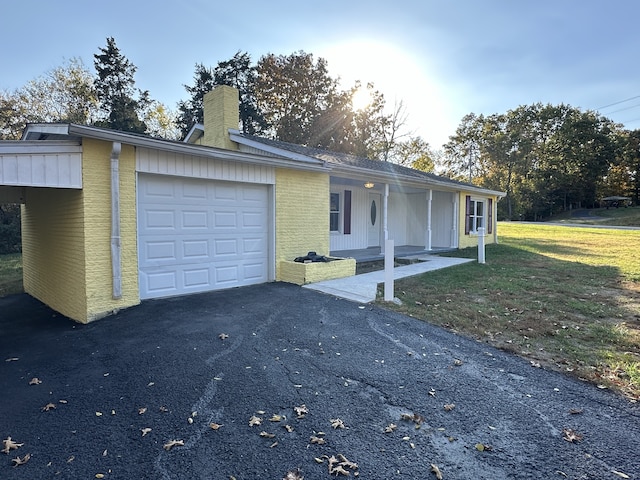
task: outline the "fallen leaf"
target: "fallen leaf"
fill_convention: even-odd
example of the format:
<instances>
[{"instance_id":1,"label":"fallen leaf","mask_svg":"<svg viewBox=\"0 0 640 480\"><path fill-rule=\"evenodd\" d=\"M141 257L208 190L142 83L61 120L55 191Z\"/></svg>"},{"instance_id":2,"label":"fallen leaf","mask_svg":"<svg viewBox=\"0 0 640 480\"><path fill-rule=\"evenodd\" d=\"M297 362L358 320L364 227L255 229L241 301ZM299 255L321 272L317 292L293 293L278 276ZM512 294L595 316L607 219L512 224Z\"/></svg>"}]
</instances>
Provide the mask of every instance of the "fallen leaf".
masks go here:
<instances>
[{"instance_id":1,"label":"fallen leaf","mask_svg":"<svg viewBox=\"0 0 640 480\"><path fill-rule=\"evenodd\" d=\"M384 433L391 433L397 429L397 425L391 423L384 429Z\"/></svg>"},{"instance_id":2,"label":"fallen leaf","mask_svg":"<svg viewBox=\"0 0 640 480\"><path fill-rule=\"evenodd\" d=\"M272 443L270 446L270 448L275 448L278 444L277 440L276 442Z\"/></svg>"},{"instance_id":3,"label":"fallen leaf","mask_svg":"<svg viewBox=\"0 0 640 480\"><path fill-rule=\"evenodd\" d=\"M193 424L193 419L192 417L188 417L187 421L189 424Z\"/></svg>"},{"instance_id":4,"label":"fallen leaf","mask_svg":"<svg viewBox=\"0 0 640 480\"><path fill-rule=\"evenodd\" d=\"M322 456L324 457L314 457L315 462L321 464L325 462L326 456Z\"/></svg>"},{"instance_id":5,"label":"fallen leaf","mask_svg":"<svg viewBox=\"0 0 640 480\"><path fill-rule=\"evenodd\" d=\"M258 426L262 424L263 419L254 415L249 420L249 426Z\"/></svg>"},{"instance_id":6,"label":"fallen leaf","mask_svg":"<svg viewBox=\"0 0 640 480\"><path fill-rule=\"evenodd\" d=\"M265 431L261 431L263 432L260 432L259 436L265 438L274 438L275 436L275 434L272 434Z\"/></svg>"},{"instance_id":7,"label":"fallen leaf","mask_svg":"<svg viewBox=\"0 0 640 480\"><path fill-rule=\"evenodd\" d=\"M222 340L224 340L230 337L229 336L229 335L225 333L220 333L218 337Z\"/></svg>"},{"instance_id":8,"label":"fallen leaf","mask_svg":"<svg viewBox=\"0 0 640 480\"><path fill-rule=\"evenodd\" d=\"M149 382L147 386L149 387L154 385L154 382Z\"/></svg>"},{"instance_id":9,"label":"fallen leaf","mask_svg":"<svg viewBox=\"0 0 640 480\"><path fill-rule=\"evenodd\" d=\"M59 401L60 404L67 404L68 402L67 400L61 399Z\"/></svg>"},{"instance_id":10,"label":"fallen leaf","mask_svg":"<svg viewBox=\"0 0 640 480\"><path fill-rule=\"evenodd\" d=\"M52 403L49 403L43 407L42 408L41 410L44 411L49 411L53 409L56 409L56 405Z\"/></svg>"},{"instance_id":11,"label":"fallen leaf","mask_svg":"<svg viewBox=\"0 0 640 480\"><path fill-rule=\"evenodd\" d=\"M618 476L625 479L629 479L632 478L628 475L622 472L614 470L612 470L612 474L613 473Z\"/></svg>"},{"instance_id":12,"label":"fallen leaf","mask_svg":"<svg viewBox=\"0 0 640 480\"><path fill-rule=\"evenodd\" d=\"M106 448L101 455L106 457L108 455L108 451Z\"/></svg>"},{"instance_id":13,"label":"fallen leaf","mask_svg":"<svg viewBox=\"0 0 640 480\"><path fill-rule=\"evenodd\" d=\"M172 449L175 446L184 446L184 440L170 440L170 441L164 444L163 447L164 449L168 451Z\"/></svg>"},{"instance_id":14,"label":"fallen leaf","mask_svg":"<svg viewBox=\"0 0 640 480\"><path fill-rule=\"evenodd\" d=\"M12 358L8 358L4 361L8 362L17 361L20 359L17 357L10 357Z\"/></svg>"},{"instance_id":15,"label":"fallen leaf","mask_svg":"<svg viewBox=\"0 0 640 480\"><path fill-rule=\"evenodd\" d=\"M283 420L285 418L281 415L275 414L270 418L269 417L269 421L274 422L279 422Z\"/></svg>"},{"instance_id":16,"label":"fallen leaf","mask_svg":"<svg viewBox=\"0 0 640 480\"><path fill-rule=\"evenodd\" d=\"M458 359L454 359L454 366L459 366L463 365L463 361Z\"/></svg>"},{"instance_id":17,"label":"fallen leaf","mask_svg":"<svg viewBox=\"0 0 640 480\"><path fill-rule=\"evenodd\" d=\"M353 470L358 469L358 465L355 463L350 461L342 454L338 454L338 458L343 466Z\"/></svg>"},{"instance_id":18,"label":"fallen leaf","mask_svg":"<svg viewBox=\"0 0 640 480\"><path fill-rule=\"evenodd\" d=\"M220 424L218 424L214 422L212 423L210 423L209 426L212 430L217 430L221 428L223 426Z\"/></svg>"},{"instance_id":19,"label":"fallen leaf","mask_svg":"<svg viewBox=\"0 0 640 480\"><path fill-rule=\"evenodd\" d=\"M283 480L303 480L304 478L302 475L301 471L297 468L296 469L290 470L287 472L283 478Z\"/></svg>"},{"instance_id":20,"label":"fallen leaf","mask_svg":"<svg viewBox=\"0 0 640 480\"><path fill-rule=\"evenodd\" d=\"M338 465L332 469L330 469L330 475L334 475L339 476L337 475L349 476L350 474L342 465Z\"/></svg>"},{"instance_id":21,"label":"fallen leaf","mask_svg":"<svg viewBox=\"0 0 640 480\"><path fill-rule=\"evenodd\" d=\"M571 429L564 428L566 429L563 429L563 439L571 443L575 443L581 441L583 437L581 434Z\"/></svg>"},{"instance_id":22,"label":"fallen leaf","mask_svg":"<svg viewBox=\"0 0 640 480\"><path fill-rule=\"evenodd\" d=\"M3 440L3 448L1 451L6 454L9 454L11 450L15 450L24 445L24 443L16 443L10 436Z\"/></svg>"},{"instance_id":23,"label":"fallen leaf","mask_svg":"<svg viewBox=\"0 0 640 480\"><path fill-rule=\"evenodd\" d=\"M294 428L292 426L288 425L283 425L283 427L288 431L286 432L290 433L294 431Z\"/></svg>"},{"instance_id":24,"label":"fallen leaf","mask_svg":"<svg viewBox=\"0 0 640 480\"><path fill-rule=\"evenodd\" d=\"M36 377L34 377L29 381L29 385L38 385L42 383L42 381Z\"/></svg>"},{"instance_id":25,"label":"fallen leaf","mask_svg":"<svg viewBox=\"0 0 640 480\"><path fill-rule=\"evenodd\" d=\"M415 413L411 414L408 414L404 413L402 414L401 415L401 419L411 421L415 423L419 426L420 425L424 422L424 417L421 415Z\"/></svg>"},{"instance_id":26,"label":"fallen leaf","mask_svg":"<svg viewBox=\"0 0 640 480\"><path fill-rule=\"evenodd\" d=\"M169 411L169 409L168 408L164 406L160 406L159 409L161 412L165 413Z\"/></svg>"},{"instance_id":27,"label":"fallen leaf","mask_svg":"<svg viewBox=\"0 0 640 480\"><path fill-rule=\"evenodd\" d=\"M99 473L95 475L95 478L99 479L103 479L105 476L104 474L100 473Z\"/></svg>"},{"instance_id":28,"label":"fallen leaf","mask_svg":"<svg viewBox=\"0 0 640 480\"><path fill-rule=\"evenodd\" d=\"M147 407L142 407L138 409L138 413L139 415L143 415L147 410Z\"/></svg>"},{"instance_id":29,"label":"fallen leaf","mask_svg":"<svg viewBox=\"0 0 640 480\"><path fill-rule=\"evenodd\" d=\"M72 463L74 461L75 457L75 455L74 457L73 455L69 457L66 462L68 463Z\"/></svg>"},{"instance_id":30,"label":"fallen leaf","mask_svg":"<svg viewBox=\"0 0 640 480\"><path fill-rule=\"evenodd\" d=\"M477 443L475 446L475 448L479 451L483 452L484 451L492 451L493 449L494 448L490 445L488 444Z\"/></svg>"},{"instance_id":31,"label":"fallen leaf","mask_svg":"<svg viewBox=\"0 0 640 480\"><path fill-rule=\"evenodd\" d=\"M338 418L334 419L330 419L331 425L334 429L338 429L338 428L342 429L346 428L345 424L344 423L341 419Z\"/></svg>"},{"instance_id":32,"label":"fallen leaf","mask_svg":"<svg viewBox=\"0 0 640 480\"><path fill-rule=\"evenodd\" d=\"M445 404L444 406L444 410L447 411L451 411L455 408L455 404L451 403L453 404Z\"/></svg>"},{"instance_id":33,"label":"fallen leaf","mask_svg":"<svg viewBox=\"0 0 640 480\"><path fill-rule=\"evenodd\" d=\"M143 437L152 431L152 429L147 427L148 428L143 428L141 429L142 435Z\"/></svg>"},{"instance_id":34,"label":"fallen leaf","mask_svg":"<svg viewBox=\"0 0 640 480\"><path fill-rule=\"evenodd\" d=\"M14 459L12 459L13 466L15 467L17 466L26 464L30 459L32 454L28 453L23 457L17 457Z\"/></svg>"},{"instance_id":35,"label":"fallen leaf","mask_svg":"<svg viewBox=\"0 0 640 480\"><path fill-rule=\"evenodd\" d=\"M443 477L441 472L438 466L434 464L431 464L431 473L432 471L435 475L437 480L443 480Z\"/></svg>"},{"instance_id":36,"label":"fallen leaf","mask_svg":"<svg viewBox=\"0 0 640 480\"><path fill-rule=\"evenodd\" d=\"M317 444L321 445L326 443L326 442L323 438L315 436L311 436L310 440L312 444Z\"/></svg>"},{"instance_id":37,"label":"fallen leaf","mask_svg":"<svg viewBox=\"0 0 640 480\"><path fill-rule=\"evenodd\" d=\"M299 419L304 418L305 415L309 413L308 410L308 409L304 403L303 405L296 407L294 407L294 411Z\"/></svg>"},{"instance_id":38,"label":"fallen leaf","mask_svg":"<svg viewBox=\"0 0 640 480\"><path fill-rule=\"evenodd\" d=\"M96 410L95 415L99 417L103 415L102 412L97 411Z\"/></svg>"},{"instance_id":39,"label":"fallen leaf","mask_svg":"<svg viewBox=\"0 0 640 480\"><path fill-rule=\"evenodd\" d=\"M573 415L578 414L579 414L583 413L583 409L571 409L570 408L569 413Z\"/></svg>"}]
</instances>

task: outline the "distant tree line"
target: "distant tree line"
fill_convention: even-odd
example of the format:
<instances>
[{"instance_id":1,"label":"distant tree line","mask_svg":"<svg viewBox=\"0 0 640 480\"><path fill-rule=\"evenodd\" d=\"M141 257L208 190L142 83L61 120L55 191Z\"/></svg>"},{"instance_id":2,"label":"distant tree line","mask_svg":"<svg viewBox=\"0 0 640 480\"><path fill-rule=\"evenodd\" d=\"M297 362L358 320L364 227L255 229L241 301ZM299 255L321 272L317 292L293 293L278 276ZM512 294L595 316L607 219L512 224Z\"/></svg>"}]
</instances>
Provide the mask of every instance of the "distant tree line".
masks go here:
<instances>
[{"instance_id":1,"label":"distant tree line","mask_svg":"<svg viewBox=\"0 0 640 480\"><path fill-rule=\"evenodd\" d=\"M446 175L485 187L506 192L506 198L498 202L499 218L517 220L538 220L566 210L599 206L600 199L609 196L626 196L632 198L635 204L639 204L640 184L640 130L629 131L593 111L585 111L566 105L549 105L535 104L516 108L505 113L486 116L471 114L466 115L444 148L442 168Z\"/></svg>"}]
</instances>

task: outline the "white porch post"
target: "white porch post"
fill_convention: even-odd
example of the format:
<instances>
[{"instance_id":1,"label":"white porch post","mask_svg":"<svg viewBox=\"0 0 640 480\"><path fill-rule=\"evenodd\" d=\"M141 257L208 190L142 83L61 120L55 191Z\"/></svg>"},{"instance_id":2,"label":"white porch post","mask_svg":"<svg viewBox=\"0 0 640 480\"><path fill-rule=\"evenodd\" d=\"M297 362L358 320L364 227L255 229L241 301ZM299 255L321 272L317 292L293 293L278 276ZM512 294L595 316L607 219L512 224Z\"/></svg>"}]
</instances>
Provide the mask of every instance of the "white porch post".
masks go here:
<instances>
[{"instance_id":1,"label":"white porch post","mask_svg":"<svg viewBox=\"0 0 640 480\"><path fill-rule=\"evenodd\" d=\"M382 217L383 223L383 240L381 243L381 253L385 254L386 242L389 238L388 225L388 206L389 188L389 184L385 182L384 188L384 192L382 202L383 200L383 213Z\"/></svg>"},{"instance_id":2,"label":"white porch post","mask_svg":"<svg viewBox=\"0 0 640 480\"><path fill-rule=\"evenodd\" d=\"M426 195L427 205L427 222L425 236L425 248L428 252L432 250L432 201L433 194L432 196L433 190L429 189Z\"/></svg>"},{"instance_id":3,"label":"white porch post","mask_svg":"<svg viewBox=\"0 0 640 480\"><path fill-rule=\"evenodd\" d=\"M457 192L455 192L453 198L453 213L451 233L450 245L453 249L458 247L458 225L459 221L458 206L458 200L459 196Z\"/></svg>"}]
</instances>

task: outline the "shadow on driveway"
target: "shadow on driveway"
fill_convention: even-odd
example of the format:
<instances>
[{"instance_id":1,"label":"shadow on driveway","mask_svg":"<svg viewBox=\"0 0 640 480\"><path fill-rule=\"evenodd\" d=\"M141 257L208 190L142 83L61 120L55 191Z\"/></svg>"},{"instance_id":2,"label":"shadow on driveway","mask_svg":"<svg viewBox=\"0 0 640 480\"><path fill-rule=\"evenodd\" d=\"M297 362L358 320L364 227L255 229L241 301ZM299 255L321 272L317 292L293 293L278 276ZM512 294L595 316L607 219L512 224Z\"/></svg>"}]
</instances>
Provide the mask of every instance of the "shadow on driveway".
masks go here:
<instances>
[{"instance_id":1,"label":"shadow on driveway","mask_svg":"<svg viewBox=\"0 0 640 480\"><path fill-rule=\"evenodd\" d=\"M437 465L445 479L621 478L614 470L634 478L640 471L637 442L640 437L640 408L615 395L555 373L533 368L525 361L416 320L369 305L362 305L288 284L276 283L177 298L151 301L89 325L80 325L58 315L25 294L0 299L0 435L25 445L0 457L0 478L92 478L101 473L105 479L279 479L297 467L306 480L330 478L326 459L341 454L359 467L347 471L369 479L434 479L431 464ZM583 437L575 443L563 439L565 428ZM28 463L12 468L12 459L32 455ZM167 451L162 446L173 439L183 442ZM295 408L304 405L309 412L299 417ZM251 417L262 419L259 425L249 426ZM29 385L34 377L42 383Z\"/></svg>"}]
</instances>

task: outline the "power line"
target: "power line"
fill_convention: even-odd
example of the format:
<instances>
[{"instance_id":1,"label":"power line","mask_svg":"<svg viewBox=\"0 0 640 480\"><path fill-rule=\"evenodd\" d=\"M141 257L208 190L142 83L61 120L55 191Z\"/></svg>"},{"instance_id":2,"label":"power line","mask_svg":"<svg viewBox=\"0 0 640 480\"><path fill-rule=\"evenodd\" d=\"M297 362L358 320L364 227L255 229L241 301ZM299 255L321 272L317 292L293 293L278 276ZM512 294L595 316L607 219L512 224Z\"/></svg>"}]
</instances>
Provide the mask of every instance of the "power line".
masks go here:
<instances>
[{"instance_id":1,"label":"power line","mask_svg":"<svg viewBox=\"0 0 640 480\"><path fill-rule=\"evenodd\" d=\"M640 98L640 95L632 97L619 101L606 105L596 108L596 110L600 110L623 103L636 99Z\"/></svg>"},{"instance_id":2,"label":"power line","mask_svg":"<svg viewBox=\"0 0 640 480\"><path fill-rule=\"evenodd\" d=\"M640 107L640 104L636 104L631 106L619 109L609 112L606 113L606 115L610 115L616 113Z\"/></svg>"}]
</instances>

